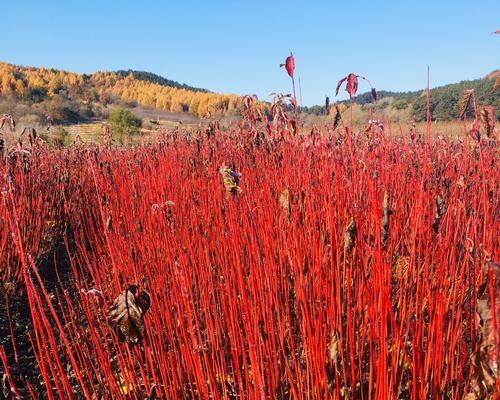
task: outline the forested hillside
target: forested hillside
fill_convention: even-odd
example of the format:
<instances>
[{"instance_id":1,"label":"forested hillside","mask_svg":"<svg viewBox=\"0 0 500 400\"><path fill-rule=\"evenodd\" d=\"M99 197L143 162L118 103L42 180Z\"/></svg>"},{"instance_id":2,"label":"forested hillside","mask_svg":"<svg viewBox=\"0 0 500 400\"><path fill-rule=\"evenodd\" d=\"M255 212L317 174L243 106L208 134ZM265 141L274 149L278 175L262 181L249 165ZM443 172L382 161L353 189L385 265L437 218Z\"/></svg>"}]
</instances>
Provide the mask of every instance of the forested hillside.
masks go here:
<instances>
[{"instance_id":1,"label":"forested hillside","mask_svg":"<svg viewBox=\"0 0 500 400\"><path fill-rule=\"evenodd\" d=\"M0 93L4 100L17 107L17 102L30 107L35 114L37 110L48 113L61 122L73 122L85 115L89 116L98 111L99 107L114 103L127 102L174 112L188 112L201 117L227 114L238 109L241 105L239 96L212 93L202 89L194 88L149 73L133 71L105 72L98 72L91 74L78 74L55 69L23 67L0 62Z\"/></svg>"},{"instance_id":2,"label":"forested hillside","mask_svg":"<svg viewBox=\"0 0 500 400\"><path fill-rule=\"evenodd\" d=\"M123 70L112 72L98 72L91 74L79 74L54 69L17 66L0 62L0 113L14 113L17 118L25 118L27 123L38 124L49 114L56 123L70 124L92 119L105 117L109 106L117 105L129 108L139 105L152 107L159 110L190 113L198 117L207 117L232 115L239 115L242 108L242 101L240 96L214 93L207 90L186 85L146 71ZM493 90L500 80L500 71L496 70L483 78L443 86L431 89L431 100L430 107L433 120L445 121L459 118L460 100L465 89L474 89L478 105L492 105L496 110L500 110L500 90ZM379 90L376 107L381 117L397 121L412 119L418 122L426 119L426 101L425 90L409 92L395 92ZM371 92L366 92L353 97L355 121L366 122L372 99ZM319 105L311 107L303 107L302 111L308 114L321 115L325 113L325 106Z\"/></svg>"},{"instance_id":3,"label":"forested hillside","mask_svg":"<svg viewBox=\"0 0 500 400\"><path fill-rule=\"evenodd\" d=\"M433 120L445 121L459 118L460 101L465 89L474 89L477 101L479 105L492 105L496 110L500 110L500 90L494 90L495 85L497 85L500 78L500 70L497 70L480 79L463 81L456 83L434 88L430 90L431 97L430 106L431 114ZM419 91L401 92L394 92L381 90L377 92L378 101L377 108L382 111L387 115L395 116L402 115L410 117L417 121L424 121L426 118L426 100L425 89ZM371 92L364 92L353 97L353 103L366 109L372 102L372 97ZM309 107L304 107L304 111L310 113L318 115L324 113L324 105ZM348 103L346 100L342 103Z\"/></svg>"}]
</instances>

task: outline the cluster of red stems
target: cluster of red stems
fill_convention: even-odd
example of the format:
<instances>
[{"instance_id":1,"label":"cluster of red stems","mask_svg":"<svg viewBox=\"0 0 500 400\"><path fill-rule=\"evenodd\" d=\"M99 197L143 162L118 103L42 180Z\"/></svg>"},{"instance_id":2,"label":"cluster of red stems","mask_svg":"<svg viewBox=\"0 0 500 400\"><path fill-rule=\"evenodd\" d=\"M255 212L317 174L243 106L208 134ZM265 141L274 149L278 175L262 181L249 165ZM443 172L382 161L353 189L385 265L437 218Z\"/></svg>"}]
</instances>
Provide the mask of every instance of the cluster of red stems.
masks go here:
<instances>
[{"instance_id":1,"label":"cluster of red stems","mask_svg":"<svg viewBox=\"0 0 500 400\"><path fill-rule=\"evenodd\" d=\"M476 304L482 286L486 301L495 304L495 275L486 266L499 257L499 175L497 142L439 139L430 142L393 134L390 123L370 135L350 129L314 128L310 134L284 135L285 125L263 121L258 104L248 97L244 120L222 130L216 122L192 132L178 130L163 134L158 142L130 149L78 144L51 152L39 144L28 151L8 153L0 164L0 273L5 298L11 295L8 283L29 297L32 326L30 337L42 386L27 380L21 383L8 371L16 357L0 348L0 361L11 396L55 399L240 399L460 399L470 393L492 391L478 378L472 356L481 350L482 335ZM134 345L121 341L106 316L114 299L131 283L149 292L150 308L144 319L144 337ZM66 244L72 279L61 280L53 293L44 284L43 258L61 240ZM356 75L346 76L348 94L355 93ZM498 346L496 305L492 307L494 342ZM293 79L293 56L284 65Z\"/></svg>"}]
</instances>

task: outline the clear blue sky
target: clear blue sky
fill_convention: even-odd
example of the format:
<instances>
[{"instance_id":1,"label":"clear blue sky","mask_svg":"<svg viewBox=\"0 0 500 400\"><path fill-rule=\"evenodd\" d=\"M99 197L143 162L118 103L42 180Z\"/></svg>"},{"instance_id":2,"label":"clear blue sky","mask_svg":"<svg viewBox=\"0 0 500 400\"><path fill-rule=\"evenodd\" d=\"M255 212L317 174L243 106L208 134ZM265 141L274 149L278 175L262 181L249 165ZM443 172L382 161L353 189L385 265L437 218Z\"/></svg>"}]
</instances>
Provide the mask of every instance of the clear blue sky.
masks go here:
<instances>
[{"instance_id":1,"label":"clear blue sky","mask_svg":"<svg viewBox=\"0 0 500 400\"><path fill-rule=\"evenodd\" d=\"M481 77L500 66L500 35L490 34L500 27L500 0L463 0L335 1L210 1L132 1L11 0L2 2L0 26L0 60L17 64L59 68L79 72L93 72L97 70L135 69L153 72L174 80L220 92L243 94L256 94L262 99L268 99L269 93L279 91L290 92L290 82L284 71L277 67L292 49L296 57L297 73L301 79L304 105L323 104L325 94L332 96L338 79L350 71L367 76L377 89L396 90L415 90L425 86L427 64L431 69L431 86Z\"/></svg>"}]
</instances>

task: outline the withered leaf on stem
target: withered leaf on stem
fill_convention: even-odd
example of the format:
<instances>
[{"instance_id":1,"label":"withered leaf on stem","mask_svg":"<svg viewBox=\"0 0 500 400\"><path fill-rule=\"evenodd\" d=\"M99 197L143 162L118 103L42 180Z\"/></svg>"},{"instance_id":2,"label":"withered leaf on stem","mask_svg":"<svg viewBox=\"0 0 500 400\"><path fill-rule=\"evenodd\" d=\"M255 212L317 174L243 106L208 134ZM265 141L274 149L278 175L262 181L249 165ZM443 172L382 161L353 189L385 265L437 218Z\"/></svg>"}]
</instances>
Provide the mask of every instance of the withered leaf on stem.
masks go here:
<instances>
[{"instance_id":1,"label":"withered leaf on stem","mask_svg":"<svg viewBox=\"0 0 500 400\"><path fill-rule=\"evenodd\" d=\"M330 361L331 362L336 366L338 361L339 349L339 341L338 336L336 331L334 330L331 335L330 341L328 345L328 357Z\"/></svg>"},{"instance_id":2,"label":"withered leaf on stem","mask_svg":"<svg viewBox=\"0 0 500 400\"><path fill-rule=\"evenodd\" d=\"M349 94L351 97L355 95L357 91L358 87L358 76L352 73L350 73L347 78L347 81L346 90Z\"/></svg>"},{"instance_id":3,"label":"withered leaf on stem","mask_svg":"<svg viewBox=\"0 0 500 400\"><path fill-rule=\"evenodd\" d=\"M333 128L335 130L339 125L342 118L340 109L338 105L335 105L335 112Z\"/></svg>"},{"instance_id":4,"label":"withered leaf on stem","mask_svg":"<svg viewBox=\"0 0 500 400\"><path fill-rule=\"evenodd\" d=\"M143 316L149 308L151 304L150 296L145 290L138 293L138 289L136 285L130 285L127 289L120 293L113 303L108 312L108 320L111 326L115 331L118 336L120 341L135 344L139 343L145 335L145 328L143 320Z\"/></svg>"},{"instance_id":5,"label":"withered leaf on stem","mask_svg":"<svg viewBox=\"0 0 500 400\"><path fill-rule=\"evenodd\" d=\"M110 232L112 227L112 216L109 216L106 221L106 232Z\"/></svg>"},{"instance_id":6,"label":"withered leaf on stem","mask_svg":"<svg viewBox=\"0 0 500 400\"><path fill-rule=\"evenodd\" d=\"M495 128L495 111L493 106L485 106L480 109L480 113L481 121L482 122L487 135L487 137L491 137L494 132Z\"/></svg>"},{"instance_id":7,"label":"withered leaf on stem","mask_svg":"<svg viewBox=\"0 0 500 400\"><path fill-rule=\"evenodd\" d=\"M437 233L440 225L441 219L444 214L446 210L446 202L444 198L440 195L438 195L435 200L435 216L432 225L433 230Z\"/></svg>"},{"instance_id":8,"label":"withered leaf on stem","mask_svg":"<svg viewBox=\"0 0 500 400\"><path fill-rule=\"evenodd\" d=\"M381 242L384 249L387 247L387 242L389 235L389 220L390 216L393 212L389 208L389 197L387 192L384 193L383 204L383 213L381 221Z\"/></svg>"},{"instance_id":9,"label":"withered leaf on stem","mask_svg":"<svg viewBox=\"0 0 500 400\"><path fill-rule=\"evenodd\" d=\"M4 125L6 125L11 129L9 130L14 131L16 126L16 123L11 114L3 114L2 118L0 118L0 129L4 127Z\"/></svg>"},{"instance_id":10,"label":"withered leaf on stem","mask_svg":"<svg viewBox=\"0 0 500 400\"><path fill-rule=\"evenodd\" d=\"M291 217L290 196L290 192L289 188L286 188L281 194L279 199L281 207L285 210L288 221Z\"/></svg>"},{"instance_id":11,"label":"withered leaf on stem","mask_svg":"<svg viewBox=\"0 0 500 400\"><path fill-rule=\"evenodd\" d=\"M357 234L357 228L354 219L352 219L347 227L344 237L345 243L345 248L347 252L349 252L353 249L355 242Z\"/></svg>"},{"instance_id":12,"label":"withered leaf on stem","mask_svg":"<svg viewBox=\"0 0 500 400\"><path fill-rule=\"evenodd\" d=\"M474 90L464 90L464 92L461 99L460 106L460 118L463 118L473 99L474 94Z\"/></svg>"},{"instance_id":13,"label":"withered leaf on stem","mask_svg":"<svg viewBox=\"0 0 500 400\"><path fill-rule=\"evenodd\" d=\"M232 170L227 166L223 165L219 170L220 175L221 174L223 179L223 183L227 191L235 195L243 190L239 186L239 179L241 176L241 174Z\"/></svg>"},{"instance_id":14,"label":"withered leaf on stem","mask_svg":"<svg viewBox=\"0 0 500 400\"><path fill-rule=\"evenodd\" d=\"M340 80L339 81L336 88L336 97L342 84L346 81L347 81L346 86L346 90L349 94L351 98L352 97L356 94L358 87L358 75L357 75L353 73L349 73L348 76L345 77Z\"/></svg>"}]
</instances>

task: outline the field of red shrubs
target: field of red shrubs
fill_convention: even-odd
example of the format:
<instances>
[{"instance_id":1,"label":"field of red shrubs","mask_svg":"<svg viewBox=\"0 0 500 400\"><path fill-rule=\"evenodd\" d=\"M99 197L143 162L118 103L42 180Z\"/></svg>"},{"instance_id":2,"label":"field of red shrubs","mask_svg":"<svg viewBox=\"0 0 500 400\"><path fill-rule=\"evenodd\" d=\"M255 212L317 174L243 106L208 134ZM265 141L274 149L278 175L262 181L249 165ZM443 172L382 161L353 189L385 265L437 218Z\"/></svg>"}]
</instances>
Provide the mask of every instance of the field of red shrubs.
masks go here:
<instances>
[{"instance_id":1,"label":"field of red shrubs","mask_svg":"<svg viewBox=\"0 0 500 400\"><path fill-rule=\"evenodd\" d=\"M165 132L157 143L128 148L76 144L65 149L49 150L42 145L6 152L0 167L0 274L2 281L0 319L0 375L4 398L93 399L429 399L493 398L498 382L498 369L499 194L498 142L494 139L425 139L416 131L397 136L375 125L365 132L354 132L348 127L318 127L297 136L286 112L272 124L262 122L249 100L244 120L225 129L213 122L206 130Z\"/></svg>"}]
</instances>

